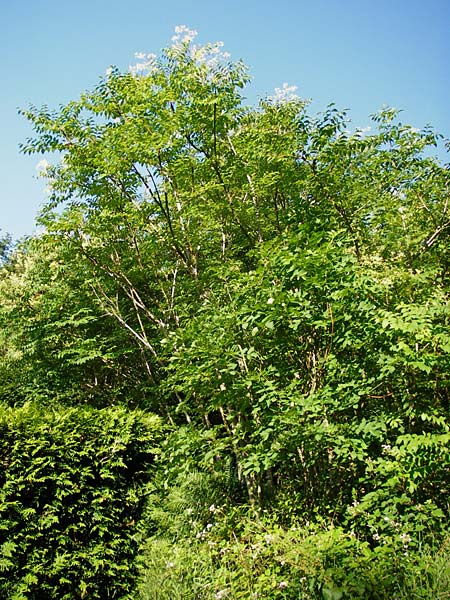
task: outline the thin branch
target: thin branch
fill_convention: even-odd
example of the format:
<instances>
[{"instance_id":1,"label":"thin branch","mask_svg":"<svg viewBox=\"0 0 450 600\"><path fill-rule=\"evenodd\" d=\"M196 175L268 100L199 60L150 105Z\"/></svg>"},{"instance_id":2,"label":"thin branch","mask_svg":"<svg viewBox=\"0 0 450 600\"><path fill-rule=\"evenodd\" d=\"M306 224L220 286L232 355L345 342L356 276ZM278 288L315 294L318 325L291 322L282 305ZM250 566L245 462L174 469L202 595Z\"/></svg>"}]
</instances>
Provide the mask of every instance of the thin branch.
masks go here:
<instances>
[{"instance_id":1,"label":"thin branch","mask_svg":"<svg viewBox=\"0 0 450 600\"><path fill-rule=\"evenodd\" d=\"M443 230L450 226L450 221L447 221L446 223L436 228L436 229L430 237L423 243L426 248L430 248L434 243Z\"/></svg>"}]
</instances>

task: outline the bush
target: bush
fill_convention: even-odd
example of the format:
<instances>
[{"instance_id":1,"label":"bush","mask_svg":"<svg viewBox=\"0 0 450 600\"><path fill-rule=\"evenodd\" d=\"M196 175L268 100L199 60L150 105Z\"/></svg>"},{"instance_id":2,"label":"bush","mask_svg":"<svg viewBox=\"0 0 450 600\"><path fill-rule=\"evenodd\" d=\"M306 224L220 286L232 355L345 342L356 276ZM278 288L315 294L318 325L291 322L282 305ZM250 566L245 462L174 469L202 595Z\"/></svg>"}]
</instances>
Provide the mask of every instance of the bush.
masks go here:
<instances>
[{"instance_id":1,"label":"bush","mask_svg":"<svg viewBox=\"0 0 450 600\"><path fill-rule=\"evenodd\" d=\"M135 576L134 559L138 550L138 529L144 503L149 469L155 455L155 443L160 432L160 423L157 417L116 407L98 410L90 408L65 408L43 409L31 403L17 409L0 406L0 597L13 600L74 599L78 598L101 599L119 599L132 598Z\"/></svg>"}]
</instances>

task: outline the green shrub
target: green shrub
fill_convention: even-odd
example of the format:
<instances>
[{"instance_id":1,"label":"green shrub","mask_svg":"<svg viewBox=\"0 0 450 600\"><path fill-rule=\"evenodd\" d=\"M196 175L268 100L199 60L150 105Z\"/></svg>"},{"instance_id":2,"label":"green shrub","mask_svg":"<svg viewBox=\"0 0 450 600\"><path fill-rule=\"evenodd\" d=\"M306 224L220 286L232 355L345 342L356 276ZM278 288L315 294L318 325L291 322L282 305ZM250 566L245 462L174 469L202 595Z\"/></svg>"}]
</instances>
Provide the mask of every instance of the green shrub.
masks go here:
<instances>
[{"instance_id":1,"label":"green shrub","mask_svg":"<svg viewBox=\"0 0 450 600\"><path fill-rule=\"evenodd\" d=\"M155 444L160 431L160 423L157 417L116 407L98 410L90 408L65 408L43 409L31 403L17 409L0 407L0 597L12 600L74 599L78 598L101 599L131 598L136 572L134 560L138 550L139 523L144 503L149 469L155 455Z\"/></svg>"}]
</instances>

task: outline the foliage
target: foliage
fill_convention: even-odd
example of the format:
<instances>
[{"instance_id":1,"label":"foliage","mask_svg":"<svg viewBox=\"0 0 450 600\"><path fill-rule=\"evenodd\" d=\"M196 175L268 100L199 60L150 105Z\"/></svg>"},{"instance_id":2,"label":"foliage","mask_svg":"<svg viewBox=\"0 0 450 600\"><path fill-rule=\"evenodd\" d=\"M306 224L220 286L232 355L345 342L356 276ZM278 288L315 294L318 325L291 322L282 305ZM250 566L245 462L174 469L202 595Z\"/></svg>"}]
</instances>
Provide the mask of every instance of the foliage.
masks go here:
<instances>
[{"instance_id":1,"label":"foliage","mask_svg":"<svg viewBox=\"0 0 450 600\"><path fill-rule=\"evenodd\" d=\"M1 264L6 261L11 250L12 243L12 239L10 235L6 234L7 235L1 235L0 238L0 264Z\"/></svg>"},{"instance_id":2,"label":"foliage","mask_svg":"<svg viewBox=\"0 0 450 600\"><path fill-rule=\"evenodd\" d=\"M0 374L3 400L15 405L32 400L44 403L58 401L70 404L86 403L104 405L126 397L130 405L136 404L143 393L140 377L137 371L144 367L140 352L130 347L121 331L115 331L107 317L93 300L86 272L68 268L60 249L41 239L30 239L18 248L0 270L0 348L2 352L2 368ZM136 381L141 387L136 395Z\"/></svg>"},{"instance_id":3,"label":"foliage","mask_svg":"<svg viewBox=\"0 0 450 600\"><path fill-rule=\"evenodd\" d=\"M21 148L27 153L57 153L59 161L45 168L51 195L39 219L43 233L3 257L0 273L0 395L13 407L31 398L50 406L54 398L66 404L108 405L115 402L151 409L168 425L145 518L149 537L148 576L167 588L166 597L211 597L229 587L238 598L269 590L273 597L382 597L400 593L414 569L418 572L447 536L450 456L449 406L450 340L449 287L449 169L430 155L441 138L429 127L418 130L399 121L399 112L388 108L372 116L372 130L352 130L348 115L332 105L319 115L310 115L307 103L284 88L253 107L245 106L241 90L249 79L244 64L230 61L220 44L194 45L194 32L180 26L172 44L157 57L146 55L126 74L113 67L95 89L55 111L33 107L23 111L36 132ZM311 572L296 562L291 565L295 586L277 588L279 557L289 555L290 549L311 564ZM251 547L265 536L268 527L282 550L264 546L261 561L251 558ZM207 529L210 506L222 506L221 535L212 539ZM219 560L207 538L232 556L221 580ZM252 529L245 518L246 511L269 522ZM180 565L164 579L161 568L164 561ZM408 550L399 547L399 535L408 540ZM386 585L379 593L374 588L377 577ZM308 579L308 590L299 586L303 576ZM392 559L404 550L411 558ZM192 520L199 538L192 542Z\"/></svg>"},{"instance_id":4,"label":"foliage","mask_svg":"<svg viewBox=\"0 0 450 600\"><path fill-rule=\"evenodd\" d=\"M160 435L160 421L155 417L117 407L100 410L89 408L65 409L56 407L43 409L35 404L25 404L21 409L1 407L0 537L1 558L0 581L1 597L13 600L39 598L131 598L135 573L134 559L138 550L138 529L150 467L155 454L155 445Z\"/></svg>"},{"instance_id":5,"label":"foliage","mask_svg":"<svg viewBox=\"0 0 450 600\"><path fill-rule=\"evenodd\" d=\"M388 497L407 496L411 502L432 499L447 510L449 454L448 409L448 303L441 288L432 286L427 273L404 274L406 287L400 288L398 267L360 265L343 235L315 235L301 231L274 249L270 243L262 255L261 264L253 273L228 277L225 290L215 287L200 311L174 336L166 386L185 393L184 411L198 405L201 411L221 414L226 425L217 442L212 434L204 441L212 446L202 459L217 467L218 457L236 453L249 488L254 481L255 501L264 503L264 496L285 487L296 496L301 513L342 516L350 502L379 486L389 485Z\"/></svg>"},{"instance_id":6,"label":"foliage","mask_svg":"<svg viewBox=\"0 0 450 600\"><path fill-rule=\"evenodd\" d=\"M234 600L245 599L339 600L344 599L379 600L420 598L424 600L449 599L449 595L448 536L440 547L408 549L408 535L399 533L394 537L381 535L377 545L373 547L355 535L335 526L322 524L296 525L287 528L265 521L255 522L242 514L234 516L235 522L230 521L230 512L223 513L220 507L214 507L214 513L210 515L210 523L199 538L193 527L190 536L184 536L174 542L165 537L150 537L144 557L145 569L140 586L140 597L144 600L195 599L209 600L226 599Z\"/></svg>"}]
</instances>

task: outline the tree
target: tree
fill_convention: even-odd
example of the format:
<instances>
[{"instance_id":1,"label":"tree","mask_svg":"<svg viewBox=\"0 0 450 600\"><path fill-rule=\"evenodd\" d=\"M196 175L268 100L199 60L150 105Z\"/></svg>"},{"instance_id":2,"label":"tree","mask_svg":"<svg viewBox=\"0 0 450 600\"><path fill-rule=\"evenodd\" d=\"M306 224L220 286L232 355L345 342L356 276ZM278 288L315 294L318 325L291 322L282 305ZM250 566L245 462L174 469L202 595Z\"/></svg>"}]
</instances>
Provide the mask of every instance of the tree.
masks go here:
<instances>
[{"instance_id":1,"label":"tree","mask_svg":"<svg viewBox=\"0 0 450 600\"><path fill-rule=\"evenodd\" d=\"M11 249L12 239L10 235L7 234L0 237L0 263L2 263L6 262L8 258L8 254Z\"/></svg>"},{"instance_id":2,"label":"tree","mask_svg":"<svg viewBox=\"0 0 450 600\"><path fill-rule=\"evenodd\" d=\"M46 170L53 193L39 220L46 230L36 247L52 248L68 279L69 310L82 322L82 335L76 337L83 359L121 361L110 352L121 344L145 366L148 405L177 425L184 423L205 441L199 458L197 442L178 448L176 435L165 456L168 476L191 452L200 467L214 471L231 468L244 485L251 504L258 508L275 490L298 493L304 513L313 514L319 509L343 519L352 500L369 502L383 492L397 499L408 491L410 503L434 499L442 507L448 491L436 456L448 451L448 325L449 241L448 170L425 152L440 139L430 128L419 131L398 122L396 111L386 109L373 117L374 131L348 131L348 116L331 106L321 115L310 117L306 102L290 95L287 89L253 107L245 107L240 91L249 79L243 63L230 63L218 44L200 47L193 44L193 32L180 27L176 41L158 58L148 55L128 74L113 68L94 90L55 112L34 108L24 111L37 135L23 146L24 153L58 151L62 160ZM112 319L104 328L85 324L101 314ZM65 346L58 359L66 360L74 350ZM42 342L42 322L35 343ZM394 502L392 511L404 510Z\"/></svg>"}]
</instances>

